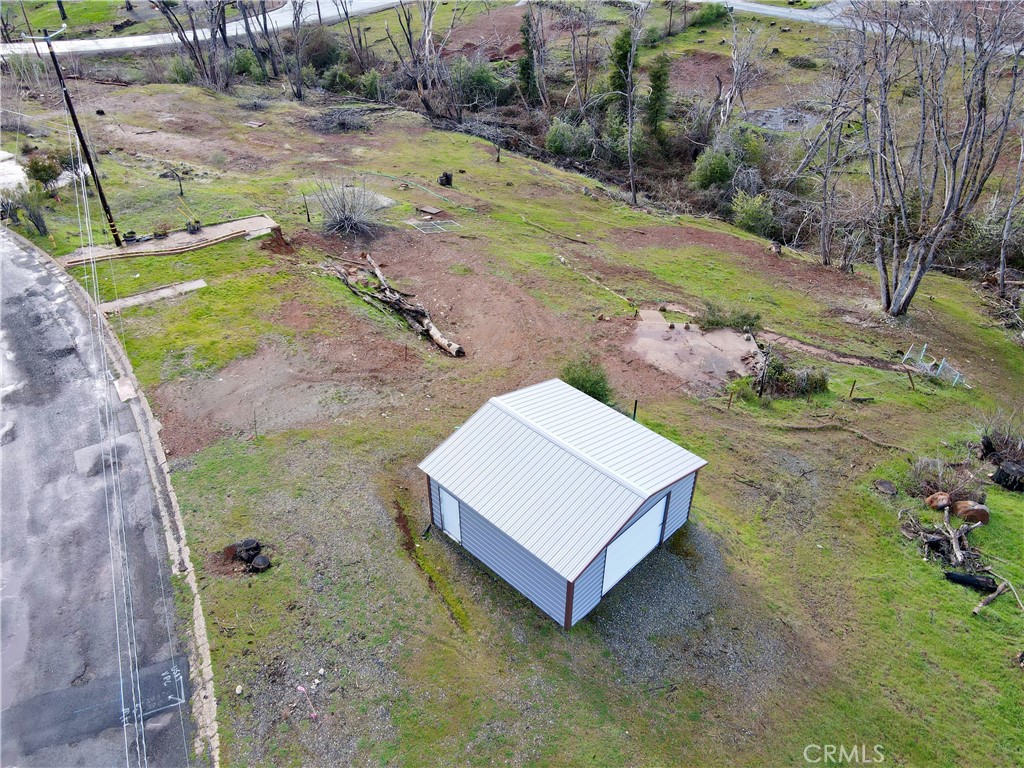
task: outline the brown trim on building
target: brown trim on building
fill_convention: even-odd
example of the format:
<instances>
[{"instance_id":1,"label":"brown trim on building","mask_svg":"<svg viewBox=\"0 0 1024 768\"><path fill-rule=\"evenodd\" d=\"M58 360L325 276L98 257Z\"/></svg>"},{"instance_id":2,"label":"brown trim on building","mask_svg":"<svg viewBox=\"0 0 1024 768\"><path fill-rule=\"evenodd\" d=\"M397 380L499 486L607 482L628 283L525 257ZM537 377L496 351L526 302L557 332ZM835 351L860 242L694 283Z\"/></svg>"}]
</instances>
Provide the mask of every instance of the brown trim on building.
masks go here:
<instances>
[{"instance_id":1,"label":"brown trim on building","mask_svg":"<svg viewBox=\"0 0 1024 768\"><path fill-rule=\"evenodd\" d=\"M691 489L689 505L687 511L686 522L689 522L690 515L692 510L694 497L696 492L696 486L700 469L699 469L694 472L694 481L693 485Z\"/></svg>"},{"instance_id":2,"label":"brown trim on building","mask_svg":"<svg viewBox=\"0 0 1024 768\"><path fill-rule=\"evenodd\" d=\"M574 593L575 582L567 581L566 594L566 601L564 624L564 628L568 630L572 625L572 612Z\"/></svg>"},{"instance_id":3,"label":"brown trim on building","mask_svg":"<svg viewBox=\"0 0 1024 768\"><path fill-rule=\"evenodd\" d=\"M432 496L431 479L429 475L426 475L428 495L428 507L430 515L430 524L432 525L434 521L434 511L433 507Z\"/></svg>"}]
</instances>

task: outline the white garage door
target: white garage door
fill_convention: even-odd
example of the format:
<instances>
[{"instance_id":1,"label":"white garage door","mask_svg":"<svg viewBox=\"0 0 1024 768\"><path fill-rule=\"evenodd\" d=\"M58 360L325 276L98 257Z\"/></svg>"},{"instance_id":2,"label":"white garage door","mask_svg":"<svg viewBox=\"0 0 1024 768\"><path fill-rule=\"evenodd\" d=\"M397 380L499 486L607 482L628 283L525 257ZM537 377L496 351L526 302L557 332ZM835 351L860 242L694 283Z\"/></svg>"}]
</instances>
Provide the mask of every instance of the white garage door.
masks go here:
<instances>
[{"instance_id":1,"label":"white garage door","mask_svg":"<svg viewBox=\"0 0 1024 768\"><path fill-rule=\"evenodd\" d=\"M461 535L459 505L457 499L441 487L440 490L442 526L444 531L452 538L456 541L461 543Z\"/></svg>"},{"instance_id":2,"label":"white garage door","mask_svg":"<svg viewBox=\"0 0 1024 768\"><path fill-rule=\"evenodd\" d=\"M602 595L605 594L638 563L659 544L667 497L648 511L628 529L617 537L607 548Z\"/></svg>"}]
</instances>

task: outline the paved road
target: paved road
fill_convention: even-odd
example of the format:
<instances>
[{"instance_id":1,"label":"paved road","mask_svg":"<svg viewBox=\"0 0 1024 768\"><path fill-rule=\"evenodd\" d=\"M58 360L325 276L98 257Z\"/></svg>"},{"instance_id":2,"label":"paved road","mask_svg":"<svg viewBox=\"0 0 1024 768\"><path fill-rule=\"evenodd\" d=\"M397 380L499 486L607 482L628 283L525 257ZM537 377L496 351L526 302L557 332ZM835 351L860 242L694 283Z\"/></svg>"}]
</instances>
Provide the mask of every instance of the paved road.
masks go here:
<instances>
[{"instance_id":1,"label":"paved road","mask_svg":"<svg viewBox=\"0 0 1024 768\"><path fill-rule=\"evenodd\" d=\"M92 324L70 296L56 267L23 248L0 226L0 578L0 764L7 766L185 766L191 760L193 731L188 706L188 664L176 629L166 540L131 406L119 400Z\"/></svg>"},{"instance_id":2,"label":"paved road","mask_svg":"<svg viewBox=\"0 0 1024 768\"><path fill-rule=\"evenodd\" d=\"M56 38L53 44L57 54L67 53L88 54L131 53L143 49L174 47L180 44L176 35L165 33L101 39L68 39ZM398 0L348 0L350 15L362 15L396 5ZM290 0L282 6L267 13L270 24L284 30L291 26L293 17L293 7ZM332 0L319 0L320 15L325 23L333 23L343 18ZM31 42L0 44L0 55L19 54L31 54L35 51ZM312 0L306 0L303 10L303 20L310 21L318 19L317 3ZM245 37L245 29L242 22L237 21L226 24L229 38ZM208 39L208 30L200 29L197 34L202 41Z\"/></svg>"}]
</instances>

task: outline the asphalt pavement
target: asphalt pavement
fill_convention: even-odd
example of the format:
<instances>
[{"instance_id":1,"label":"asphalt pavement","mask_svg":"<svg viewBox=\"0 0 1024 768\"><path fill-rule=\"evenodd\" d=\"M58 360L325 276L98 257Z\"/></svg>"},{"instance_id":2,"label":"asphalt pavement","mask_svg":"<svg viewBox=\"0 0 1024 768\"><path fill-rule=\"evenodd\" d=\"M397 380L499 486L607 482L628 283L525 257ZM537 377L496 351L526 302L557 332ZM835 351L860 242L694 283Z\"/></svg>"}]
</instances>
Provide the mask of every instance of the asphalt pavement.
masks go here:
<instances>
[{"instance_id":1,"label":"asphalt pavement","mask_svg":"<svg viewBox=\"0 0 1024 768\"><path fill-rule=\"evenodd\" d=\"M7 766L184 766L192 764L194 731L189 709L189 676L184 627L176 620L170 581L170 557L154 488L131 404L120 401L94 318L78 306L64 282L70 279L54 264L22 245L0 226L0 764Z\"/></svg>"},{"instance_id":2,"label":"asphalt pavement","mask_svg":"<svg viewBox=\"0 0 1024 768\"><path fill-rule=\"evenodd\" d=\"M175 47L181 44L176 35L168 33L96 39L71 39L60 37L53 38L53 46L57 54L71 53L80 54L101 54L132 53L144 49ZM310 0L303 5L302 17L305 22L320 21L328 25L343 18L338 5L331 0L322 0L318 3ZM291 28L295 14L291 0L267 13L270 27L284 30ZM350 16L363 15L396 5L398 0L347 0ZM15 43L0 44L0 56L15 54L22 55L33 54L35 50L31 41ZM226 24L227 38L239 38L245 36L245 26L240 20ZM208 29L200 28L195 33L201 41L209 38ZM43 56L47 52L43 46ZM180 17L185 20L183 12Z\"/></svg>"}]
</instances>

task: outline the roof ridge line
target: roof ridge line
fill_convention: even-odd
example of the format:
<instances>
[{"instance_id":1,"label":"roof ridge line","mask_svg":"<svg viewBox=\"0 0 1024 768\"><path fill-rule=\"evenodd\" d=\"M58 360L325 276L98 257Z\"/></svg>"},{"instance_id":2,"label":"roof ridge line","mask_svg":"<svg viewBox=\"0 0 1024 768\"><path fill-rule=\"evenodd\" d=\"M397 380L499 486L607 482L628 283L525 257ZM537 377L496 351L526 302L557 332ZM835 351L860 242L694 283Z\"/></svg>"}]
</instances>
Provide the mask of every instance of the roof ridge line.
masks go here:
<instances>
[{"instance_id":1,"label":"roof ridge line","mask_svg":"<svg viewBox=\"0 0 1024 768\"><path fill-rule=\"evenodd\" d=\"M501 401L497 396L488 401L525 426L554 443L612 480L629 489L643 500L647 499L649 495L647 491L625 478L613 472L561 438L526 417Z\"/></svg>"}]
</instances>

